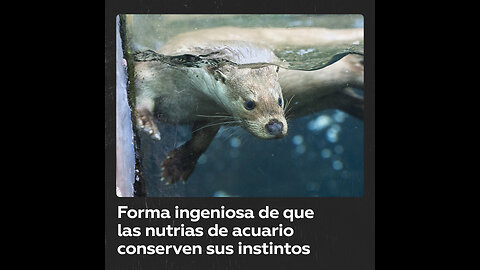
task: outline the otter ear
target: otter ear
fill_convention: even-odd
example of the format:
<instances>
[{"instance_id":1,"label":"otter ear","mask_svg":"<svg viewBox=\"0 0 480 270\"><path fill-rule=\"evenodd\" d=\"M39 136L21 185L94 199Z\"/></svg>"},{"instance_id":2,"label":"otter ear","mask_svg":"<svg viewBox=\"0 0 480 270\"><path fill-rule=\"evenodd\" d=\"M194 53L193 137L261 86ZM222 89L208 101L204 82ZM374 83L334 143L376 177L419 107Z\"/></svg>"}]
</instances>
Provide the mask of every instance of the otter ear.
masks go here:
<instances>
[{"instance_id":1,"label":"otter ear","mask_svg":"<svg viewBox=\"0 0 480 270\"><path fill-rule=\"evenodd\" d=\"M224 83L226 82L227 78L227 76L219 70L217 70L219 69L215 70L215 75L214 75L216 79L216 80L220 80Z\"/></svg>"},{"instance_id":2,"label":"otter ear","mask_svg":"<svg viewBox=\"0 0 480 270\"><path fill-rule=\"evenodd\" d=\"M215 80L220 81L222 81L224 84L228 78L227 77L224 73L222 73L219 69L215 67L210 67L212 68L208 68L209 73L211 73L215 79Z\"/></svg>"}]
</instances>

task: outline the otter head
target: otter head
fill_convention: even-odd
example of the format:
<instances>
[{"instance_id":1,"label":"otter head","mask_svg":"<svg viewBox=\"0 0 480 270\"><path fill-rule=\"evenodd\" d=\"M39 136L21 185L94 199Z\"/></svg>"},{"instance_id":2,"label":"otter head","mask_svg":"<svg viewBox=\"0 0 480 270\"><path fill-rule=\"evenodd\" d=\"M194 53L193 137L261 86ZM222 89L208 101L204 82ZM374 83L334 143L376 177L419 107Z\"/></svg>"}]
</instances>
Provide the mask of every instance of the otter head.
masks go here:
<instances>
[{"instance_id":1,"label":"otter head","mask_svg":"<svg viewBox=\"0 0 480 270\"><path fill-rule=\"evenodd\" d=\"M226 65L213 71L213 75L215 79L225 85L224 98L223 106L232 114L235 119L239 121L241 126L255 136L262 139L271 139L284 137L287 133L288 128L284 113L285 102L282 93L280 85L278 81L278 66L271 65L255 68L240 68L236 66Z\"/></svg>"}]
</instances>

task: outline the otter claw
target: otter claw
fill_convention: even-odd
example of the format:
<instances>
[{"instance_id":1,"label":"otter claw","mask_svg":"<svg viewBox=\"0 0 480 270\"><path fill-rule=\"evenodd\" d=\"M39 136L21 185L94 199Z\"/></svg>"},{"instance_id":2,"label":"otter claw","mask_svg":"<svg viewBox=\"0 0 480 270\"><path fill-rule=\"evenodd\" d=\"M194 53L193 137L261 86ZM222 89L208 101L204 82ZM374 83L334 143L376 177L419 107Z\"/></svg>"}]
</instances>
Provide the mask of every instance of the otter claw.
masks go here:
<instances>
[{"instance_id":1,"label":"otter claw","mask_svg":"<svg viewBox=\"0 0 480 270\"><path fill-rule=\"evenodd\" d=\"M162 183L163 181L165 185L169 185L173 183L173 182L170 176L167 175L165 168L165 166L162 166L161 169L161 176L160 180Z\"/></svg>"},{"instance_id":2,"label":"otter claw","mask_svg":"<svg viewBox=\"0 0 480 270\"><path fill-rule=\"evenodd\" d=\"M172 151L163 161L161 167L161 181L167 184L173 184L180 181L185 184L187 180L189 175L193 172L198 156L194 155L182 148L180 148Z\"/></svg>"},{"instance_id":3,"label":"otter claw","mask_svg":"<svg viewBox=\"0 0 480 270\"><path fill-rule=\"evenodd\" d=\"M156 133L151 136L153 140L154 139L157 140L161 140L161 137L159 133Z\"/></svg>"},{"instance_id":4,"label":"otter claw","mask_svg":"<svg viewBox=\"0 0 480 270\"><path fill-rule=\"evenodd\" d=\"M153 118L153 115L148 111L139 109L135 111L137 125L140 129L144 130L152 139L156 140L160 140L161 138L160 133Z\"/></svg>"}]
</instances>

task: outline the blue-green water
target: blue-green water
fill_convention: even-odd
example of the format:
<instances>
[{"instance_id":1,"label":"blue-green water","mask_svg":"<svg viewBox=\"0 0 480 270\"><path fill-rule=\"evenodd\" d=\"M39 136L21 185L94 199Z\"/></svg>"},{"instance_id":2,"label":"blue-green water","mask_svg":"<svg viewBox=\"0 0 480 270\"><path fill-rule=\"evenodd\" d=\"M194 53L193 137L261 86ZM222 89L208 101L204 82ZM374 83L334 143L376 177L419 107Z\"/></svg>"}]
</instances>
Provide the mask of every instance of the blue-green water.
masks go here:
<instances>
[{"instance_id":1,"label":"blue-green water","mask_svg":"<svg viewBox=\"0 0 480 270\"><path fill-rule=\"evenodd\" d=\"M190 127L158 124L162 137L161 142L155 142L140 131L142 163L147 196L190 196L199 197L222 196L257 197L314 197L318 196L343 197L362 196L364 183L363 168L363 122L337 110L327 110L318 113L289 121L288 136L278 140L261 140L254 137L240 127L222 128L206 152L200 157L196 169L185 184L179 183L167 186L160 179L160 165L168 152L182 144L190 138ZM158 49L171 37L181 32L204 28L231 25L245 27L313 27L346 28L363 27L363 17L359 15L185 15L162 16L153 15L141 15L133 18L135 27L130 31L134 49ZM354 47L320 48L313 47L303 48L282 48L274 52L281 58L298 63L303 63L305 68L316 66L326 59L329 50L336 51L353 50L363 52L363 41Z\"/></svg>"},{"instance_id":2,"label":"blue-green water","mask_svg":"<svg viewBox=\"0 0 480 270\"><path fill-rule=\"evenodd\" d=\"M185 184L180 183L168 186L159 181L160 164L168 151L188 140L190 129L186 127L181 127L161 124L162 141L157 143L150 140L148 136L142 136L142 151L147 154L144 160L145 172L149 196L265 196L269 197L284 196L298 196L302 197L317 196L363 196L363 122L336 110L329 110L297 119L289 122L289 134L281 140L261 140L254 137L240 127L222 129L205 153L200 157L196 169Z\"/></svg>"}]
</instances>

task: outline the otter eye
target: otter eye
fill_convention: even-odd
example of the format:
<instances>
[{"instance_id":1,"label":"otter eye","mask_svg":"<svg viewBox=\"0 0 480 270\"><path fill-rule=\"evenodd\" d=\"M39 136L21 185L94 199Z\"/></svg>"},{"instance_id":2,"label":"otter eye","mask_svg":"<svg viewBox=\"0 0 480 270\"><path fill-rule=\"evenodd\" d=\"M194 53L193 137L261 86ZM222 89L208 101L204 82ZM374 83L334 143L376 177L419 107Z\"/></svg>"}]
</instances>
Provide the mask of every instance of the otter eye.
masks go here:
<instances>
[{"instance_id":1,"label":"otter eye","mask_svg":"<svg viewBox=\"0 0 480 270\"><path fill-rule=\"evenodd\" d=\"M281 108L282 104L282 99L280 98L279 97L278 102L278 103Z\"/></svg>"},{"instance_id":2,"label":"otter eye","mask_svg":"<svg viewBox=\"0 0 480 270\"><path fill-rule=\"evenodd\" d=\"M254 109L255 105L254 101L250 100L249 100L247 101L246 101L244 105L247 110L251 110Z\"/></svg>"}]
</instances>

